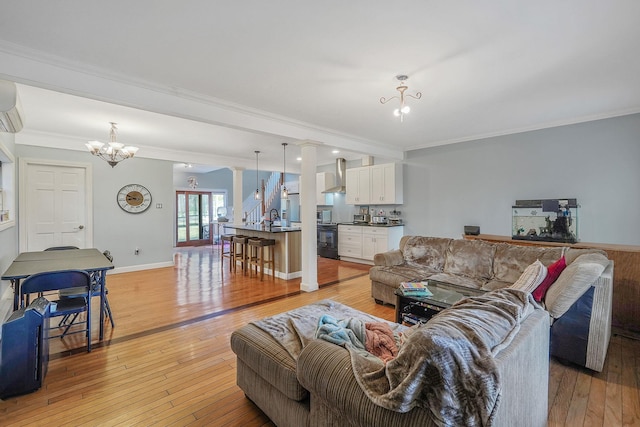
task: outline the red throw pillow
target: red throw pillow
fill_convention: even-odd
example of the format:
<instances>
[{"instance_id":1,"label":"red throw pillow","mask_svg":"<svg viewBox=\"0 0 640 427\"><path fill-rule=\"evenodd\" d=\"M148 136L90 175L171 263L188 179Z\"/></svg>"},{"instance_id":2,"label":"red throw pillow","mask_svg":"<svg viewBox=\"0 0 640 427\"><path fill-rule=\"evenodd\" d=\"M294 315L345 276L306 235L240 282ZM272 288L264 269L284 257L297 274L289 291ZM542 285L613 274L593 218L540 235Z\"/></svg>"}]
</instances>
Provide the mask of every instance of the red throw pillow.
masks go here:
<instances>
[{"instance_id":1,"label":"red throw pillow","mask_svg":"<svg viewBox=\"0 0 640 427\"><path fill-rule=\"evenodd\" d=\"M566 267L566 260L563 255L559 260L548 266L548 273L546 277L543 281L532 293L533 296L536 301L541 302L548 290L555 281Z\"/></svg>"}]
</instances>

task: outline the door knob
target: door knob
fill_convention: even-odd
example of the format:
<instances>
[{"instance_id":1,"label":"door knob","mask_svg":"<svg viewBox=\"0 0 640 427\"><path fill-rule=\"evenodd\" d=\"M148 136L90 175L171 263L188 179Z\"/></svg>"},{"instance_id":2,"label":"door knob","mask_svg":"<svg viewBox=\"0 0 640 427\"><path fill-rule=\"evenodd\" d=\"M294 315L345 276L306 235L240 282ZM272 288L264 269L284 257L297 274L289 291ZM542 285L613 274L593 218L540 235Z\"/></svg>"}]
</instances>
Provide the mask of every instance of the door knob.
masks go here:
<instances>
[{"instance_id":1,"label":"door knob","mask_svg":"<svg viewBox=\"0 0 640 427\"><path fill-rule=\"evenodd\" d=\"M79 229L80 230L84 229L84 225L80 225L76 228L74 229Z\"/></svg>"}]
</instances>

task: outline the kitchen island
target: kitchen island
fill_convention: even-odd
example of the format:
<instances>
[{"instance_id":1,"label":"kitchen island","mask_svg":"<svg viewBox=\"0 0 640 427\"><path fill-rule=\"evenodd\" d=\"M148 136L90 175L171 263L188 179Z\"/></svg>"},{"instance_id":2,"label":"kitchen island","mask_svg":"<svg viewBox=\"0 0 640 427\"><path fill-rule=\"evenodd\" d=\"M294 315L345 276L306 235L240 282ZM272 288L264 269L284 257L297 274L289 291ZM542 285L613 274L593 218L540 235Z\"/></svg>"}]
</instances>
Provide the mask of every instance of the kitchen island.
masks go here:
<instances>
[{"instance_id":1,"label":"kitchen island","mask_svg":"<svg viewBox=\"0 0 640 427\"><path fill-rule=\"evenodd\" d=\"M274 250L274 263L276 271L275 276L279 278L287 280L300 277L302 276L302 262L301 229L297 227L284 227L276 226L270 227L262 225L248 225L244 224L238 225L227 223L222 225L225 233L240 234L251 237L261 237L275 240L276 244Z\"/></svg>"}]
</instances>

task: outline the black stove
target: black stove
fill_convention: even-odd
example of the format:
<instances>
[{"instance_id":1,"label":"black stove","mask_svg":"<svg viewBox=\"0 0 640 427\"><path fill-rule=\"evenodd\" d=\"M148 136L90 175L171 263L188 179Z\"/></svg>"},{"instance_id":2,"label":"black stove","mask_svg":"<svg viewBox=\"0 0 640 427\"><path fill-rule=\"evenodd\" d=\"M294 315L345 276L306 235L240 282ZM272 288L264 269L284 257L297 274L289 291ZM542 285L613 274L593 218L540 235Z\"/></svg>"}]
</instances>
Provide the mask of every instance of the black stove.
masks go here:
<instances>
[{"instance_id":1,"label":"black stove","mask_svg":"<svg viewBox=\"0 0 640 427\"><path fill-rule=\"evenodd\" d=\"M317 251L319 256L327 258L339 259L338 252L338 223L317 223Z\"/></svg>"}]
</instances>

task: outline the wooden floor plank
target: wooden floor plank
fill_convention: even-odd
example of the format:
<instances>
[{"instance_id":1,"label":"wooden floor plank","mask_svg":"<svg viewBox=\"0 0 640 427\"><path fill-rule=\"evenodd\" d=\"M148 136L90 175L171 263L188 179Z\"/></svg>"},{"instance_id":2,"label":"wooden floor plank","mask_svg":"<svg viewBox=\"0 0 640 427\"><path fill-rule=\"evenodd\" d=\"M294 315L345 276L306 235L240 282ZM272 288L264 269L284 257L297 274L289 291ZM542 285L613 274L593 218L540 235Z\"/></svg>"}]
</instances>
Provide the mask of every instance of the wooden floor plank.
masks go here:
<instances>
[{"instance_id":1,"label":"wooden floor plank","mask_svg":"<svg viewBox=\"0 0 640 427\"><path fill-rule=\"evenodd\" d=\"M585 413L584 427L603 427L604 423L604 403L606 399L606 390L609 362L610 358L606 358L602 372L592 374L591 384L586 414ZM610 349L616 344L614 340Z\"/></svg>"},{"instance_id":2,"label":"wooden floor plank","mask_svg":"<svg viewBox=\"0 0 640 427\"><path fill-rule=\"evenodd\" d=\"M585 419L588 403L592 376L585 372L587 370L581 370L577 372L577 377L573 395L570 403L565 425L583 425Z\"/></svg>"},{"instance_id":3,"label":"wooden floor plank","mask_svg":"<svg viewBox=\"0 0 640 427\"><path fill-rule=\"evenodd\" d=\"M394 307L377 305L370 297L369 266L319 258L320 291L307 293L299 291L300 280L269 279L263 282L244 276L220 272L217 249L203 247L180 249L176 267L112 275L108 275L109 298L117 324L113 330L107 322L105 343L95 343L94 351L86 354L82 337L52 341L49 371L43 388L33 393L0 401L0 426L39 425L107 425L246 426L250 427L273 426L269 419L251 402L235 384L236 359L229 345L230 333L250 321L329 298L388 320L394 320ZM614 336L602 374L551 360L549 378L549 425L630 426L639 424L640 341ZM142 300L146 310L139 310Z\"/></svg>"},{"instance_id":4,"label":"wooden floor plank","mask_svg":"<svg viewBox=\"0 0 640 427\"><path fill-rule=\"evenodd\" d=\"M609 366L607 374L607 380L605 404L604 421L605 426L615 425L618 426L622 425L622 397L621 376L622 372L621 349L621 345L611 346L607 356L609 359ZM619 342L620 338L616 336L615 340Z\"/></svg>"},{"instance_id":5,"label":"wooden floor plank","mask_svg":"<svg viewBox=\"0 0 640 427\"><path fill-rule=\"evenodd\" d=\"M621 349L622 373L621 375L622 385L622 426L640 426L640 354L636 351L626 342L621 342Z\"/></svg>"},{"instance_id":6,"label":"wooden floor plank","mask_svg":"<svg viewBox=\"0 0 640 427\"><path fill-rule=\"evenodd\" d=\"M553 405L549 414L548 427L565 426L574 393L578 372L577 370L565 370L559 385L556 397Z\"/></svg>"}]
</instances>

